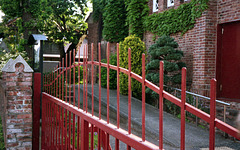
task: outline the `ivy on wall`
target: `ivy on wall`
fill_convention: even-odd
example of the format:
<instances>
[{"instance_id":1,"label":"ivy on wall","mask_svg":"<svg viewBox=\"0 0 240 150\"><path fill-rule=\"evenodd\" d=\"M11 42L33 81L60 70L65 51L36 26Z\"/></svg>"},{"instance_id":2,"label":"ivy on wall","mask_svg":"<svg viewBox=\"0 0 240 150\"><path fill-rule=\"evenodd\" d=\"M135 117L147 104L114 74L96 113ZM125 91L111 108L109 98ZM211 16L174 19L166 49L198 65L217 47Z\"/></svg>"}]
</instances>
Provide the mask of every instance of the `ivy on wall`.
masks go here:
<instances>
[{"instance_id":1,"label":"ivy on wall","mask_svg":"<svg viewBox=\"0 0 240 150\"><path fill-rule=\"evenodd\" d=\"M153 14L147 17L144 22L145 29L151 32L156 35L160 36L165 35L169 35L175 33L180 32L183 34L182 35L188 31L189 30L193 28L197 18L201 17L202 13L203 12L208 8L207 4L208 0L192 0L191 2L182 4L176 9L170 9L161 13L156 14L156 13Z\"/></svg>"},{"instance_id":2,"label":"ivy on wall","mask_svg":"<svg viewBox=\"0 0 240 150\"><path fill-rule=\"evenodd\" d=\"M128 34L128 28L126 25L126 11L125 7L124 0L107 0L106 3L103 14L103 35L104 39L110 42L118 42L123 40Z\"/></svg>"},{"instance_id":3,"label":"ivy on wall","mask_svg":"<svg viewBox=\"0 0 240 150\"><path fill-rule=\"evenodd\" d=\"M148 16L149 13L148 0L125 0L125 4L127 7L126 12L127 10L127 20L126 20L129 27L129 32L131 35L135 35L140 38L142 39L143 38L144 28L143 24L144 20L144 18Z\"/></svg>"}]
</instances>

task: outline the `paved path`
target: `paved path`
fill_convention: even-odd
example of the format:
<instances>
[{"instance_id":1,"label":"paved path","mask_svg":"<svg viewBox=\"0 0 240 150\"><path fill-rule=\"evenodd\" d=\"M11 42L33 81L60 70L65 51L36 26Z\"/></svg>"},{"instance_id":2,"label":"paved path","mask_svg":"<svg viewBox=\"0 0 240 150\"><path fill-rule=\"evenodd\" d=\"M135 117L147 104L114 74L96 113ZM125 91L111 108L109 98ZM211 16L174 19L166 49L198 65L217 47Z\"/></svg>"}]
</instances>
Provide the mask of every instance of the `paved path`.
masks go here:
<instances>
[{"instance_id":1,"label":"paved path","mask_svg":"<svg viewBox=\"0 0 240 150\"><path fill-rule=\"evenodd\" d=\"M163 116L164 116L163 124L164 132L163 134L164 138L164 147L166 150L171 149L179 149L180 145L180 119L179 119L168 113L164 112ZM186 122L186 149L192 150L204 149L208 149L209 145L209 134L208 130L203 129L199 127L197 127L193 124ZM159 111L154 107L150 105L146 104L146 140L158 145L158 135L159 129L158 131L159 121ZM133 133L141 137L142 103L138 100L132 97L132 116L131 114L132 122L132 127ZM240 141L235 142L231 140L225 138L220 135L216 134L215 144L217 149L228 150L240 150ZM126 129L127 129L128 107L128 97L126 96L120 95L120 114L121 118L120 123L121 121L120 127ZM110 90L110 122L116 125L117 94L116 90ZM106 109L105 109L107 101L107 89L101 87L102 115L106 115ZM96 112L98 112L99 90L98 85L94 85L94 104ZM88 85L88 102L91 106L91 85ZM78 98L78 91L76 85L76 101ZM82 92L79 93L82 101ZM80 90L82 91L82 86Z\"/></svg>"}]
</instances>

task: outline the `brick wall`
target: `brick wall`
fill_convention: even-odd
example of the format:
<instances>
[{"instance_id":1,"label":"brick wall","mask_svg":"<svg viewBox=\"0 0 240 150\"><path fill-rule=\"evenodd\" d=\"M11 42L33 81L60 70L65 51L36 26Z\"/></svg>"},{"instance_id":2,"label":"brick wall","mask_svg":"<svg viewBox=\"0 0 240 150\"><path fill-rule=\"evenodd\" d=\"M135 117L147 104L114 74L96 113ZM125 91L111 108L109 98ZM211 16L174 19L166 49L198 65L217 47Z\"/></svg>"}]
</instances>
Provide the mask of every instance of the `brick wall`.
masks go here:
<instances>
[{"instance_id":1,"label":"brick wall","mask_svg":"<svg viewBox=\"0 0 240 150\"><path fill-rule=\"evenodd\" d=\"M5 109L3 113L5 114L4 119L5 128L4 126L5 145L6 149L32 149L32 86L32 70L22 58L20 55L17 59L13 60L9 63L2 69L3 73L2 75L3 79L2 79L5 85L5 89L3 89L6 97L4 104Z\"/></svg>"},{"instance_id":2,"label":"brick wall","mask_svg":"<svg viewBox=\"0 0 240 150\"><path fill-rule=\"evenodd\" d=\"M240 1L228 0L209 0L208 4L209 8L203 13L201 17L197 19L194 28L190 30L182 36L179 34L170 35L178 42L180 50L184 51L184 56L183 60L186 62L187 66L188 83L192 88L191 90L200 94L204 95L209 96L210 83L210 79L215 77L216 67L217 33L217 25L221 23L231 22L235 21L240 20ZM146 44L147 49L153 44L152 37L154 35L147 31L144 35L144 41ZM159 13L168 9L173 9L171 8L166 8L166 0L159 0ZM174 8L176 8L184 1L176 0ZM149 2L149 7L152 8L152 2Z\"/></svg>"},{"instance_id":3,"label":"brick wall","mask_svg":"<svg viewBox=\"0 0 240 150\"><path fill-rule=\"evenodd\" d=\"M216 65L217 43L217 28L218 24L228 23L229 22L240 21L240 0L209 0L208 4L209 8L204 12L201 17L197 19L194 28L185 33L182 37L180 33L172 35L178 43L180 48L184 53L183 61L187 64L187 80L191 91L202 95L209 96L210 86L210 79L216 77ZM231 102L231 106L227 107L226 118L230 121L227 123L233 124L239 108L240 103L235 102ZM147 49L154 43L152 39L153 34L149 32L145 32L144 37L144 41L146 44ZM166 7L166 0L159 0L159 13L168 9L173 9L173 7L169 8ZM218 115L221 117L223 110L223 106L217 106L218 110ZM175 4L174 9L175 9L184 1L175 0ZM152 2L149 2L149 7L152 8ZM152 9L151 10L150 14L152 13ZM190 0L186 1L189 2Z\"/></svg>"}]
</instances>

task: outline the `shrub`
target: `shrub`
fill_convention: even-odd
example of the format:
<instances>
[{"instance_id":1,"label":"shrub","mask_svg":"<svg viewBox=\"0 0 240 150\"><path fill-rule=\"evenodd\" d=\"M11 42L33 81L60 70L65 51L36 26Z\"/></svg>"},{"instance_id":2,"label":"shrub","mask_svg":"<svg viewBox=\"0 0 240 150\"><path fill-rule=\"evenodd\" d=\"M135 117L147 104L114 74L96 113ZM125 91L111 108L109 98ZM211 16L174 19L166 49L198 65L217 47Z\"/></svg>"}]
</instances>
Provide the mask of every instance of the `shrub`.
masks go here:
<instances>
[{"instance_id":1,"label":"shrub","mask_svg":"<svg viewBox=\"0 0 240 150\"><path fill-rule=\"evenodd\" d=\"M142 42L140 38L135 36L136 35L131 35L127 37L126 37L124 41L122 42L120 42L120 66L121 67L128 69L128 49L131 48L131 66L132 70L131 71L139 75L143 74L142 73L142 53L145 53L146 50L144 42ZM121 94L126 95L128 94L128 76L125 74L121 73L120 76L120 90ZM131 85L132 91L132 95L137 98L141 99L141 83L134 79L132 79L132 83Z\"/></svg>"},{"instance_id":2,"label":"shrub","mask_svg":"<svg viewBox=\"0 0 240 150\"><path fill-rule=\"evenodd\" d=\"M159 84L159 63L160 61L164 61L164 84L170 86L177 85L181 83L181 76L180 72L181 68L186 66L185 63L181 62L181 58L183 57L183 52L177 49L178 48L178 44L174 39L169 36L163 36L159 38L158 39L155 44L151 45L151 46L148 51L149 55L150 54L151 58L150 62L146 65L147 75L146 74L146 79L156 84ZM158 99L158 94L148 88L147 87L146 92L148 95L154 99ZM166 102L166 106L170 109L168 110L176 109L174 108L170 108L173 106L169 106L173 104L170 104Z\"/></svg>"},{"instance_id":3,"label":"shrub","mask_svg":"<svg viewBox=\"0 0 240 150\"><path fill-rule=\"evenodd\" d=\"M117 89L117 71L115 70L110 69L109 74L109 88L112 89ZM107 68L103 67L101 69L101 85L103 88L107 88ZM113 55L111 55L110 58L109 62L111 65L115 65L116 67L117 63L117 55L115 54ZM108 60L104 59L100 62L107 63L107 61Z\"/></svg>"}]
</instances>

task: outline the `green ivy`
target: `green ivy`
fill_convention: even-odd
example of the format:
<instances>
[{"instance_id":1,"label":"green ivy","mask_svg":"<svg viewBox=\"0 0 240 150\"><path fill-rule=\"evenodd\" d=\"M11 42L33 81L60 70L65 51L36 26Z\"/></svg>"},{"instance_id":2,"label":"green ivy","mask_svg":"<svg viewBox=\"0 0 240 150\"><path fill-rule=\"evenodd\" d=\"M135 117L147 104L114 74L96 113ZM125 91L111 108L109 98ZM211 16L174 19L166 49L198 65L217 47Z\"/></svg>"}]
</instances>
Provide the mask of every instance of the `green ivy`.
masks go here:
<instances>
[{"instance_id":1,"label":"green ivy","mask_svg":"<svg viewBox=\"0 0 240 150\"><path fill-rule=\"evenodd\" d=\"M146 51L145 45L144 42L142 42L140 38L135 36L136 35L131 35L127 37L126 37L123 42L120 42L120 46L119 50L120 56L120 67L122 67L128 69L128 49L131 48L131 66L132 70L131 71L139 75L143 74L142 73L142 53L145 53ZM121 73L120 76L120 90L121 94L126 95L128 94L128 76L125 74ZM141 83L134 79L132 79L132 83L131 85L133 98L134 97L141 99Z\"/></svg>"},{"instance_id":2,"label":"green ivy","mask_svg":"<svg viewBox=\"0 0 240 150\"><path fill-rule=\"evenodd\" d=\"M126 12L124 2L124 0L107 0L106 3L104 10L103 17L103 35L104 39L110 42L118 42L123 40L128 34L128 27L127 27L125 22L126 18Z\"/></svg>"},{"instance_id":3,"label":"green ivy","mask_svg":"<svg viewBox=\"0 0 240 150\"><path fill-rule=\"evenodd\" d=\"M193 28L197 18L201 17L203 11L204 12L208 7L208 0L192 0L191 2L182 4L176 9L170 9L161 13L155 13L147 17L144 22L145 29L149 31L158 36L174 34L173 33L181 32L182 35L188 31L189 30Z\"/></svg>"},{"instance_id":4,"label":"green ivy","mask_svg":"<svg viewBox=\"0 0 240 150\"><path fill-rule=\"evenodd\" d=\"M134 34L138 37L143 38L144 28L143 26L144 18L148 16L149 13L148 0L125 0L125 4L127 7L126 12L127 10L127 20L126 20L129 27L129 32L132 36Z\"/></svg>"}]
</instances>

